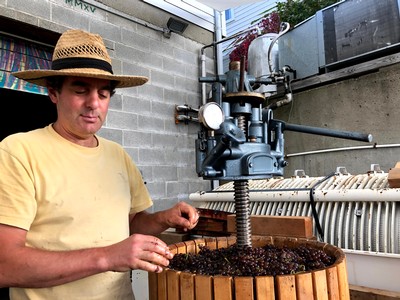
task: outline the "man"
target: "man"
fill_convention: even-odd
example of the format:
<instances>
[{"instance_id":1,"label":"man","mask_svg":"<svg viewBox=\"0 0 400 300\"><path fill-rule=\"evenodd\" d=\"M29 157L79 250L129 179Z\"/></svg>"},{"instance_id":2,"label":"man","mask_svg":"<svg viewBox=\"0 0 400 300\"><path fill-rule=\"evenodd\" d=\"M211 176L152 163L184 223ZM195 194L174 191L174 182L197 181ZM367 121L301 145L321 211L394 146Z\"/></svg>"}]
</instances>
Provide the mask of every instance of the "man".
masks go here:
<instances>
[{"instance_id":1,"label":"man","mask_svg":"<svg viewBox=\"0 0 400 300\"><path fill-rule=\"evenodd\" d=\"M152 203L139 171L121 146L96 135L105 120L110 100L115 88L142 85L147 81L147 77L113 75L110 58L101 37L79 30L69 30L60 37L53 54L52 70L28 70L15 73L16 77L47 87L50 99L56 105L58 116L56 122L44 128L8 136L0 144L0 287L10 287L10 299L133 299L130 277L131 269L140 269L152 272L161 272L173 256L165 243L153 236L171 227L194 228L199 217L194 207L182 202L167 210L150 214L145 211Z\"/></svg>"}]
</instances>

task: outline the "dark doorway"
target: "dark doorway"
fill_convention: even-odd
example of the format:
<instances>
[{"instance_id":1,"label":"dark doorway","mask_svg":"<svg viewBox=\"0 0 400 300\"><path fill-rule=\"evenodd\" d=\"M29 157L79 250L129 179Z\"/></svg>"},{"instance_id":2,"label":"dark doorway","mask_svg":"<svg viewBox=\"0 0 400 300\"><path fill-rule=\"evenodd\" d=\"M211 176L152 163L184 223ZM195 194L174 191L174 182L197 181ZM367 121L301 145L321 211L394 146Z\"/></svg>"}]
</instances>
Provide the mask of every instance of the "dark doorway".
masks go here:
<instances>
[{"instance_id":1,"label":"dark doorway","mask_svg":"<svg viewBox=\"0 0 400 300\"><path fill-rule=\"evenodd\" d=\"M9 289L7 288L0 288L0 300L9 300Z\"/></svg>"},{"instance_id":2,"label":"dark doorway","mask_svg":"<svg viewBox=\"0 0 400 300\"><path fill-rule=\"evenodd\" d=\"M0 103L1 107L0 128L0 140L11 134L18 132L24 132L43 127L55 121L57 115L55 105L49 100L48 96L35 94L7 89L0 89Z\"/></svg>"},{"instance_id":3,"label":"dark doorway","mask_svg":"<svg viewBox=\"0 0 400 300\"><path fill-rule=\"evenodd\" d=\"M56 109L54 105L47 96L18 91L4 88L0 88L0 141L10 134L27 131L46 126L56 120ZM36 41L47 46L55 45L61 33L54 32L15 20L0 16L0 32L17 38L22 38L23 40ZM9 288L0 288L0 300L9 300Z\"/></svg>"}]
</instances>

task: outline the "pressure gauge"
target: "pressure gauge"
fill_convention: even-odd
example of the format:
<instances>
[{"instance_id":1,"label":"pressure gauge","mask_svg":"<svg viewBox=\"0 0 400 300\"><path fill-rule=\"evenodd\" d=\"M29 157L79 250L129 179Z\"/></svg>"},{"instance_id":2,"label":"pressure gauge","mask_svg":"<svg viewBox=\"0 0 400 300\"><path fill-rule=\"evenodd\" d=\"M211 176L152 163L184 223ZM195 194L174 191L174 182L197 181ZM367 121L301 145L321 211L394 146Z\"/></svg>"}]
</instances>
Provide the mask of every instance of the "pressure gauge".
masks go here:
<instances>
[{"instance_id":1,"label":"pressure gauge","mask_svg":"<svg viewBox=\"0 0 400 300\"><path fill-rule=\"evenodd\" d=\"M213 102L209 102L201 107L199 111L199 119L203 124L203 125L209 129L213 130L217 130L221 127L220 126L224 120L224 115L222 109L217 103Z\"/></svg>"}]
</instances>

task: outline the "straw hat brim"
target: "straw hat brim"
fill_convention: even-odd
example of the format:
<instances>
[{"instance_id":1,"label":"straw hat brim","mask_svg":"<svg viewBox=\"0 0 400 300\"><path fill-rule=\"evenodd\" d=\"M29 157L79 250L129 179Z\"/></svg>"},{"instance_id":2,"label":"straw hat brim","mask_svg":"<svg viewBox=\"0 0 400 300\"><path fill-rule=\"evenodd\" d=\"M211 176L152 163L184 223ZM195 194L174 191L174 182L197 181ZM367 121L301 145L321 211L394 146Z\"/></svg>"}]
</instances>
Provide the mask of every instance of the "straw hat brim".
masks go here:
<instances>
[{"instance_id":1,"label":"straw hat brim","mask_svg":"<svg viewBox=\"0 0 400 300\"><path fill-rule=\"evenodd\" d=\"M116 87L119 88L139 86L145 84L148 80L148 78L144 76L114 75L108 72L97 69L89 68L77 68L73 69L53 70L27 70L11 73L16 77L37 85L46 87L46 78L56 76L71 76L80 77L95 78L116 81L117 83Z\"/></svg>"}]
</instances>

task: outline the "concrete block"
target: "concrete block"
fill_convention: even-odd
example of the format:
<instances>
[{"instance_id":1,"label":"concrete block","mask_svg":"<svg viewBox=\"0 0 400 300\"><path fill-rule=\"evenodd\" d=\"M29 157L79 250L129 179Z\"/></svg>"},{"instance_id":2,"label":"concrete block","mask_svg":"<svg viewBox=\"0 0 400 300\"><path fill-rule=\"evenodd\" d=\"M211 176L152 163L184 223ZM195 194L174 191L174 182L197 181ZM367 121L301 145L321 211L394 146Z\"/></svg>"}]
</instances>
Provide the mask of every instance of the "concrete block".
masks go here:
<instances>
[{"instance_id":1,"label":"concrete block","mask_svg":"<svg viewBox=\"0 0 400 300\"><path fill-rule=\"evenodd\" d=\"M154 180L157 181L163 181L161 182L170 181L177 181L178 179L177 172L177 168L173 166L169 165L166 165L162 166L157 166L153 167Z\"/></svg>"},{"instance_id":2,"label":"concrete block","mask_svg":"<svg viewBox=\"0 0 400 300\"><path fill-rule=\"evenodd\" d=\"M123 129L132 130L136 130L138 126L138 120L137 115L133 113L117 111L113 110L109 110L107 117L107 127Z\"/></svg>"},{"instance_id":3,"label":"concrete block","mask_svg":"<svg viewBox=\"0 0 400 300\"><path fill-rule=\"evenodd\" d=\"M151 82L141 86L138 90L138 97L139 97L144 100L150 100L163 101L164 97L164 89L165 88L153 85L152 84Z\"/></svg>"},{"instance_id":4,"label":"concrete block","mask_svg":"<svg viewBox=\"0 0 400 300\"><path fill-rule=\"evenodd\" d=\"M125 150L135 163L137 161L138 157L138 148L130 147L125 147L124 145L124 148Z\"/></svg>"},{"instance_id":5,"label":"concrete block","mask_svg":"<svg viewBox=\"0 0 400 300\"><path fill-rule=\"evenodd\" d=\"M152 53L162 56L171 58L171 60L174 56L174 45L172 45L163 41L160 42L159 40L149 39L149 46L152 51Z\"/></svg>"},{"instance_id":6,"label":"concrete block","mask_svg":"<svg viewBox=\"0 0 400 300\"><path fill-rule=\"evenodd\" d=\"M157 132L164 132L164 120L160 118L153 116L154 117L144 116L139 115L138 118L138 124L139 128L144 131Z\"/></svg>"},{"instance_id":7,"label":"concrete block","mask_svg":"<svg viewBox=\"0 0 400 300\"><path fill-rule=\"evenodd\" d=\"M175 75L185 76L185 63L182 62L175 59L167 58L168 57L163 57L163 69L166 73L170 74Z\"/></svg>"},{"instance_id":8,"label":"concrete block","mask_svg":"<svg viewBox=\"0 0 400 300\"><path fill-rule=\"evenodd\" d=\"M198 55L195 54L197 53L189 52L189 51L177 48L175 48L174 51L174 58L178 61L182 62L185 64L190 65L191 68L197 69L196 64L197 66L198 59L197 61Z\"/></svg>"},{"instance_id":9,"label":"concrete block","mask_svg":"<svg viewBox=\"0 0 400 300\"><path fill-rule=\"evenodd\" d=\"M177 104L178 103L186 103L186 95L185 91L174 89L169 88L165 88L164 91L164 102L167 103Z\"/></svg>"},{"instance_id":10,"label":"concrete block","mask_svg":"<svg viewBox=\"0 0 400 300\"><path fill-rule=\"evenodd\" d=\"M164 182L147 182L146 186L147 186L149 192L153 200L162 199L166 197L166 193L165 184ZM157 210L161 207L154 207L155 210Z\"/></svg>"},{"instance_id":11,"label":"concrete block","mask_svg":"<svg viewBox=\"0 0 400 300\"><path fill-rule=\"evenodd\" d=\"M34 16L38 18L49 19L50 19L51 7L51 3L47 1L31 0L33 1L16 0L12 0L14 1L8 1L7 4L9 8L12 8L18 10L19 12L23 12Z\"/></svg>"},{"instance_id":12,"label":"concrete block","mask_svg":"<svg viewBox=\"0 0 400 300\"><path fill-rule=\"evenodd\" d=\"M100 34L103 38L104 39L110 40L114 42L120 42L121 40L121 34L120 27L108 21L108 17L107 19L108 14L102 10L100 9L96 9L96 11L94 15L95 17L90 18L90 31L96 33Z\"/></svg>"},{"instance_id":13,"label":"concrete block","mask_svg":"<svg viewBox=\"0 0 400 300\"><path fill-rule=\"evenodd\" d=\"M176 148L179 141L179 137L175 134L170 134L152 133L152 146L155 148L163 148L166 152L170 150L171 151L176 151Z\"/></svg>"},{"instance_id":14,"label":"concrete block","mask_svg":"<svg viewBox=\"0 0 400 300\"><path fill-rule=\"evenodd\" d=\"M151 101L135 96L128 96L128 95L123 97L123 111L136 113L137 114L143 115L147 115L151 114Z\"/></svg>"},{"instance_id":15,"label":"concrete block","mask_svg":"<svg viewBox=\"0 0 400 300\"><path fill-rule=\"evenodd\" d=\"M137 32L130 31L123 29L121 29L121 33L122 37L121 43L126 46L134 48L139 49L148 53L148 52L150 48L149 38L146 36Z\"/></svg>"},{"instance_id":16,"label":"concrete block","mask_svg":"<svg viewBox=\"0 0 400 300\"><path fill-rule=\"evenodd\" d=\"M154 180L153 173L153 167L151 166L145 166L141 165L143 166L138 166L139 169L142 175L142 178L144 181L146 185L148 182L152 182Z\"/></svg>"},{"instance_id":17,"label":"concrete block","mask_svg":"<svg viewBox=\"0 0 400 300\"><path fill-rule=\"evenodd\" d=\"M117 110L121 111L122 109L122 96L123 95L119 94L118 89L115 94L112 97L109 105L109 109Z\"/></svg>"},{"instance_id":18,"label":"concrete block","mask_svg":"<svg viewBox=\"0 0 400 300\"><path fill-rule=\"evenodd\" d=\"M165 157L162 150L161 152L160 149L149 149L143 148L145 149L140 148L139 151L139 156L138 163L145 165L153 165L151 166L165 164Z\"/></svg>"},{"instance_id":19,"label":"concrete block","mask_svg":"<svg viewBox=\"0 0 400 300\"><path fill-rule=\"evenodd\" d=\"M121 64L121 74L125 74L143 76L150 77L150 72L149 68L139 65L138 62L133 59L132 58L132 63L130 62L122 61Z\"/></svg>"},{"instance_id":20,"label":"concrete block","mask_svg":"<svg viewBox=\"0 0 400 300\"><path fill-rule=\"evenodd\" d=\"M152 141L151 134L149 133L136 130L129 130L123 132L123 145L127 147L148 148L152 147Z\"/></svg>"},{"instance_id":21,"label":"concrete block","mask_svg":"<svg viewBox=\"0 0 400 300\"><path fill-rule=\"evenodd\" d=\"M51 12L52 16L51 20L56 23L71 28L77 28L85 30L89 30L90 26L89 27L90 21L90 15L86 15L80 12L67 7L69 6L64 6L54 5Z\"/></svg>"},{"instance_id":22,"label":"concrete block","mask_svg":"<svg viewBox=\"0 0 400 300\"><path fill-rule=\"evenodd\" d=\"M186 196L189 192L189 187L188 183L184 182L171 181L166 183L166 192L167 196L177 197L175 196L180 195L184 194L186 198L188 196Z\"/></svg>"},{"instance_id":23,"label":"concrete block","mask_svg":"<svg viewBox=\"0 0 400 300\"><path fill-rule=\"evenodd\" d=\"M102 127L98 133L100 137L101 136L107 139L109 139L122 145L122 134L123 134L122 130L118 129L112 129L105 127Z\"/></svg>"},{"instance_id":24,"label":"concrete block","mask_svg":"<svg viewBox=\"0 0 400 300\"><path fill-rule=\"evenodd\" d=\"M155 86L174 88L175 86L175 78L169 74L165 73L160 70L154 69L152 69L150 74L152 85L157 85Z\"/></svg>"}]
</instances>

